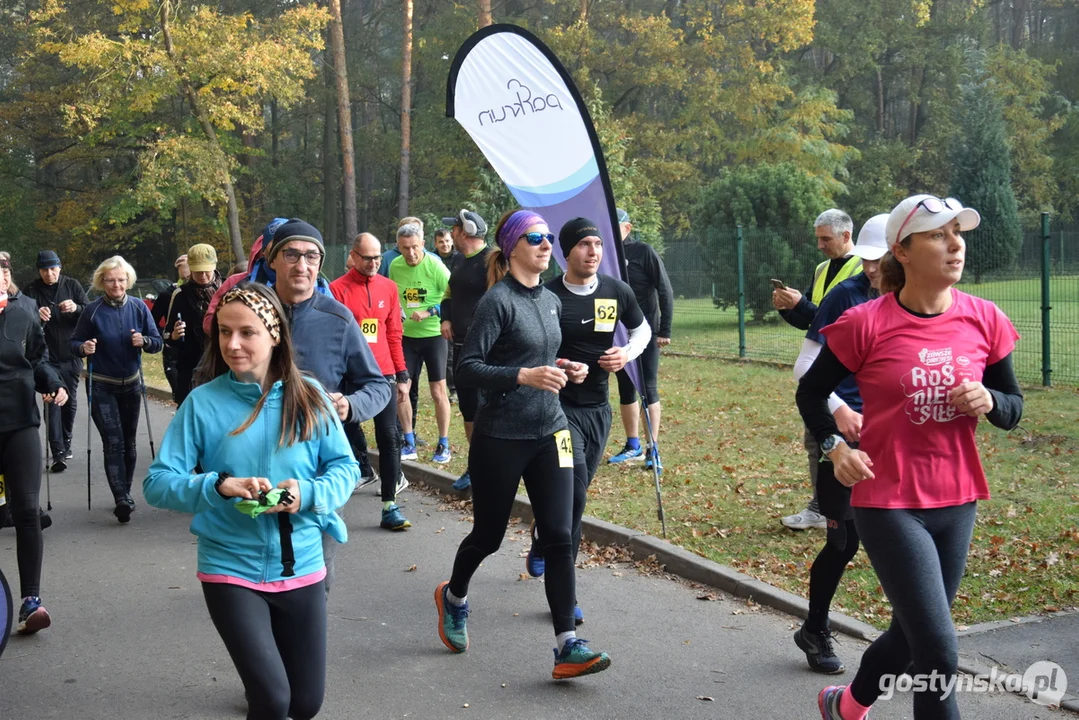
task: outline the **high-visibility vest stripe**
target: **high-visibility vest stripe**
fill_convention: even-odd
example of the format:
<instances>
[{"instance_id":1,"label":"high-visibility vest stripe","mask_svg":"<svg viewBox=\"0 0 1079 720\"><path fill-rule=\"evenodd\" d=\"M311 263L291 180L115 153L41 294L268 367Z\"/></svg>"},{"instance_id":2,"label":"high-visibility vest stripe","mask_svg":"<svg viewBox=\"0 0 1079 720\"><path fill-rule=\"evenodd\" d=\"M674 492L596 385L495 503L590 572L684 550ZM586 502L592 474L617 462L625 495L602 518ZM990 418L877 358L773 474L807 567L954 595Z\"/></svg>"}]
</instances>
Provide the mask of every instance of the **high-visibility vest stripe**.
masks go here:
<instances>
[{"instance_id":1,"label":"high-visibility vest stripe","mask_svg":"<svg viewBox=\"0 0 1079 720\"><path fill-rule=\"evenodd\" d=\"M850 256L847 261L829 284L825 287L826 271L831 260L827 260L819 264L816 269L812 288L811 301L814 305L820 305L824 297L839 283L857 274L862 272L862 259L857 256Z\"/></svg>"}]
</instances>

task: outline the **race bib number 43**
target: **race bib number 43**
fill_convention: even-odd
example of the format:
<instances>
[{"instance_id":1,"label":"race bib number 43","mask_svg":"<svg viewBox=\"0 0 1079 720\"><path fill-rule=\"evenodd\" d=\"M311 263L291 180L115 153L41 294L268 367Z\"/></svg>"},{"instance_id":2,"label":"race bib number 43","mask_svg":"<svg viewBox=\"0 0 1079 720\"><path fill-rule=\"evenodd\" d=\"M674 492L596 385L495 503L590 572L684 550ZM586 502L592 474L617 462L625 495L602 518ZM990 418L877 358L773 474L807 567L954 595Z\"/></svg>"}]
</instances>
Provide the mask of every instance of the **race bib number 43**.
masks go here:
<instances>
[{"instance_id":1,"label":"race bib number 43","mask_svg":"<svg viewBox=\"0 0 1079 720\"><path fill-rule=\"evenodd\" d=\"M379 320L376 318L365 318L360 322L361 333L369 344L378 342Z\"/></svg>"},{"instance_id":2,"label":"race bib number 43","mask_svg":"<svg viewBox=\"0 0 1079 720\"><path fill-rule=\"evenodd\" d=\"M559 467L564 468L573 468L573 452L571 436L568 430L561 430L554 433L558 457Z\"/></svg>"},{"instance_id":3,"label":"race bib number 43","mask_svg":"<svg viewBox=\"0 0 1079 720\"><path fill-rule=\"evenodd\" d=\"M595 332L609 332L614 331L617 318L617 299L595 299Z\"/></svg>"}]
</instances>

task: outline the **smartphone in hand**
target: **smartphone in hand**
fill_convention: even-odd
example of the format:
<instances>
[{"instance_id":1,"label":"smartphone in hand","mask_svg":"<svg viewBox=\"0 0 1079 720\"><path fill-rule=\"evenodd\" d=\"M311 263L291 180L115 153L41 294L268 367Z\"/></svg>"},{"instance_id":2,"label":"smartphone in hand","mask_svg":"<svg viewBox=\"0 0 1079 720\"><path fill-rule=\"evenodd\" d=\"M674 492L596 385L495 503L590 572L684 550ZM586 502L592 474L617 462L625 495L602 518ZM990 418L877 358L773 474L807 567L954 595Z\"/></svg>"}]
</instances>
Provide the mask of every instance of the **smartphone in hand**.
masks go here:
<instances>
[{"instance_id":1,"label":"smartphone in hand","mask_svg":"<svg viewBox=\"0 0 1079 720\"><path fill-rule=\"evenodd\" d=\"M781 281L773 278L770 281L775 289L782 290L786 289L786 285Z\"/></svg>"}]
</instances>

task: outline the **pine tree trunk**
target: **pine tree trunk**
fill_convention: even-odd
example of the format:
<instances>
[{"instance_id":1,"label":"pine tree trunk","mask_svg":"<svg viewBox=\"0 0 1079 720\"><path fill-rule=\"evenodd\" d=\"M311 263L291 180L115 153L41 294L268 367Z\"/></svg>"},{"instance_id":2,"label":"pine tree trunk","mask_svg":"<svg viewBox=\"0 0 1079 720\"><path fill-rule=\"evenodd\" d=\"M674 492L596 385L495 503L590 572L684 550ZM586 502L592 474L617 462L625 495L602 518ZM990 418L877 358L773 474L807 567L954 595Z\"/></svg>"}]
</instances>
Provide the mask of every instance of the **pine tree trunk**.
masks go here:
<instances>
[{"instance_id":1,"label":"pine tree trunk","mask_svg":"<svg viewBox=\"0 0 1079 720\"><path fill-rule=\"evenodd\" d=\"M351 243L357 234L356 177L349 90L341 7L341 0L330 0L332 17L329 28L329 32L335 78L337 101L337 117L341 151L343 204L344 220L344 243Z\"/></svg>"},{"instance_id":2,"label":"pine tree trunk","mask_svg":"<svg viewBox=\"0 0 1079 720\"><path fill-rule=\"evenodd\" d=\"M403 217L409 214L409 173L411 124L410 120L411 102L412 31L413 17L413 0L403 0L404 24L402 55L402 80L401 125L402 142L401 147L400 178L398 198L398 216Z\"/></svg>"},{"instance_id":3,"label":"pine tree trunk","mask_svg":"<svg viewBox=\"0 0 1079 720\"><path fill-rule=\"evenodd\" d=\"M482 28L493 24L493 20L491 4L491 0L479 0L479 27Z\"/></svg>"},{"instance_id":4,"label":"pine tree trunk","mask_svg":"<svg viewBox=\"0 0 1079 720\"><path fill-rule=\"evenodd\" d=\"M336 244L338 211L337 207L339 194L337 153L334 142L336 127L336 104L334 98L333 78L329 76L332 70L327 66L326 86L326 96L324 112L322 154L323 166L323 230L324 241L328 244Z\"/></svg>"}]
</instances>

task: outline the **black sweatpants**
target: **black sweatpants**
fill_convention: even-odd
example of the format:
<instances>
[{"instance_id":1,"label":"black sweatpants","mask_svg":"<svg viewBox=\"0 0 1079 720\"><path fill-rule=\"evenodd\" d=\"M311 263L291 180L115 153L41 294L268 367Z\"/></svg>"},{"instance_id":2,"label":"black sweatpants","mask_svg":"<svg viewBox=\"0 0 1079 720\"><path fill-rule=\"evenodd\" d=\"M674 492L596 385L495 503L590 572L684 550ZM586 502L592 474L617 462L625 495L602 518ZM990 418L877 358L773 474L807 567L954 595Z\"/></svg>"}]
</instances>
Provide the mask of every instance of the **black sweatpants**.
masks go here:
<instances>
[{"instance_id":1,"label":"black sweatpants","mask_svg":"<svg viewBox=\"0 0 1079 720\"><path fill-rule=\"evenodd\" d=\"M323 582L285 592L260 592L239 586L220 583L203 583L204 596L210 616L231 657L243 683L248 704L247 720L306 720L317 715L323 702L325 690L327 632L326 593Z\"/></svg>"},{"instance_id":2,"label":"black sweatpants","mask_svg":"<svg viewBox=\"0 0 1079 720\"><path fill-rule=\"evenodd\" d=\"M864 652L861 665L851 687L854 699L869 707L881 694L880 678L886 674L929 674L935 671L949 681L957 674L958 642L951 616L951 607L964 571L976 515L976 501L964 505L925 510L854 508L854 516L859 535L893 611L892 625ZM943 699L943 690L914 693L913 707L915 720L930 718L960 718L955 693Z\"/></svg>"},{"instance_id":3,"label":"black sweatpants","mask_svg":"<svg viewBox=\"0 0 1079 720\"><path fill-rule=\"evenodd\" d=\"M391 385L390 399L387 404L373 419L376 445L379 451L379 470L381 477L381 493L383 502L395 500L396 485L401 471L400 448L400 436L397 423L397 392L394 376L385 376ZM358 422L353 432L349 432L351 425L346 425L346 432L361 467L362 472L370 468L367 452L368 446L366 436Z\"/></svg>"},{"instance_id":4,"label":"black sweatpants","mask_svg":"<svg viewBox=\"0 0 1079 720\"><path fill-rule=\"evenodd\" d=\"M566 415L572 440L574 459L574 482L572 528L573 558L576 562L582 535L582 520L586 504L588 488L597 471L603 455L610 432L612 420L612 411L609 403L600 407L582 408L563 404L563 409Z\"/></svg>"},{"instance_id":5,"label":"black sweatpants","mask_svg":"<svg viewBox=\"0 0 1079 720\"><path fill-rule=\"evenodd\" d=\"M20 587L20 597L40 596L40 579L43 556L43 541L39 516L39 499L42 469L41 458L41 445L37 427L28 427L16 430L0 433L0 474L4 475L7 501L15 526Z\"/></svg>"},{"instance_id":6,"label":"black sweatpants","mask_svg":"<svg viewBox=\"0 0 1079 720\"><path fill-rule=\"evenodd\" d=\"M514 498L522 476L531 503L539 535L544 538L546 569L545 590L556 634L574 630L575 572L572 552L573 473L571 457L561 462L554 434L535 440L507 440L474 433L469 452L469 470L472 482L473 529L459 545L449 586L450 590L457 598L467 595L469 582L482 561L498 549L506 532Z\"/></svg>"},{"instance_id":7,"label":"black sweatpants","mask_svg":"<svg viewBox=\"0 0 1079 720\"><path fill-rule=\"evenodd\" d=\"M53 407L50 403L45 409L48 419L50 454L54 460L63 458L71 446L74 424L78 407L77 398L77 391L82 370L82 362L78 359L53 365L63 383L68 395L68 401L60 408Z\"/></svg>"},{"instance_id":8,"label":"black sweatpants","mask_svg":"<svg viewBox=\"0 0 1079 720\"><path fill-rule=\"evenodd\" d=\"M126 503L135 507L130 495L137 459L137 436L141 407L141 387L137 384L121 386L95 380L93 384L91 415L102 439L105 473L115 504Z\"/></svg>"}]
</instances>

